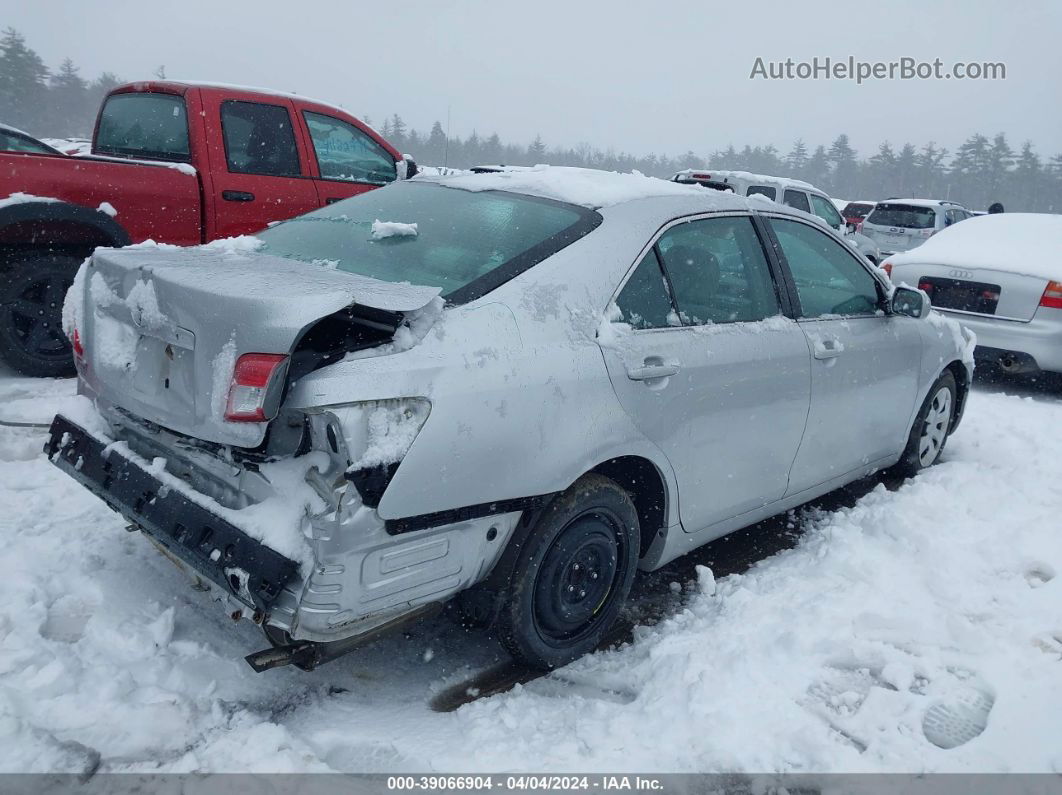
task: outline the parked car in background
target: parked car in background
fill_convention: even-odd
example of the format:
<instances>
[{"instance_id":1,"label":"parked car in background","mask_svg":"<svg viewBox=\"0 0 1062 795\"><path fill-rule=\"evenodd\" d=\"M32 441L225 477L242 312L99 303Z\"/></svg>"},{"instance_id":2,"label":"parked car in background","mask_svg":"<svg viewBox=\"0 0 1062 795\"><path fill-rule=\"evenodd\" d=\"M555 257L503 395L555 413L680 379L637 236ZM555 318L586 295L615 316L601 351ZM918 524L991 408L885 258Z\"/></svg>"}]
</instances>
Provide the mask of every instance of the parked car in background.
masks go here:
<instances>
[{"instance_id":1,"label":"parked car in background","mask_svg":"<svg viewBox=\"0 0 1062 795\"><path fill-rule=\"evenodd\" d=\"M921 245L933 235L945 228L973 216L971 212L958 203L942 200L914 199L894 199L878 202L862 223L862 232L876 243L884 256L913 249Z\"/></svg>"},{"instance_id":2,"label":"parked car in background","mask_svg":"<svg viewBox=\"0 0 1062 795\"><path fill-rule=\"evenodd\" d=\"M18 152L42 154L61 154L61 152L53 147L16 128L0 123L0 152Z\"/></svg>"},{"instance_id":3,"label":"parked car in background","mask_svg":"<svg viewBox=\"0 0 1062 795\"><path fill-rule=\"evenodd\" d=\"M77 353L81 400L52 424L48 451L57 465L120 512L231 606L227 612L260 624L275 647L247 658L258 670L291 663L309 669L434 609L456 594L473 619L491 624L507 650L528 665L551 669L599 646L624 604L637 568L651 570L699 545L888 466L910 474L934 463L961 415L971 373L960 328L934 314L918 291L897 288L829 228L792 208L632 174L541 167L400 182L276 225L254 237L185 249L98 249L81 269L64 313Z\"/></svg>"},{"instance_id":4,"label":"parked car in background","mask_svg":"<svg viewBox=\"0 0 1062 795\"><path fill-rule=\"evenodd\" d=\"M54 149L0 152L0 355L17 371L31 375L60 375L74 372L69 342L61 332L61 300L80 262L97 246L120 246L145 240L188 245L258 231L273 221L283 220L412 174L406 159L371 128L338 108L292 95L212 84L151 81L118 86L105 97L96 122L91 156L66 157Z\"/></svg>"},{"instance_id":5,"label":"parked car in background","mask_svg":"<svg viewBox=\"0 0 1062 795\"><path fill-rule=\"evenodd\" d=\"M977 334L976 358L1010 373L1062 372L1062 222L1062 214L1006 213L980 216L958 226L944 230L913 251L891 257L885 265L894 283L915 285L928 294L935 309L960 321Z\"/></svg>"},{"instance_id":6,"label":"parked car in background","mask_svg":"<svg viewBox=\"0 0 1062 795\"><path fill-rule=\"evenodd\" d=\"M847 242L874 264L879 264L881 253L876 243L865 236L847 229L845 222L832 199L824 192L805 181L741 171L688 169L675 174L673 181L684 183L695 183L716 189L731 190L742 196L753 196L758 195L816 216L846 237Z\"/></svg>"},{"instance_id":7,"label":"parked car in background","mask_svg":"<svg viewBox=\"0 0 1062 795\"><path fill-rule=\"evenodd\" d=\"M862 224L866 217L875 207L876 203L871 201L853 201L847 203L841 212L842 216L847 224L853 227L854 231L860 231Z\"/></svg>"}]
</instances>

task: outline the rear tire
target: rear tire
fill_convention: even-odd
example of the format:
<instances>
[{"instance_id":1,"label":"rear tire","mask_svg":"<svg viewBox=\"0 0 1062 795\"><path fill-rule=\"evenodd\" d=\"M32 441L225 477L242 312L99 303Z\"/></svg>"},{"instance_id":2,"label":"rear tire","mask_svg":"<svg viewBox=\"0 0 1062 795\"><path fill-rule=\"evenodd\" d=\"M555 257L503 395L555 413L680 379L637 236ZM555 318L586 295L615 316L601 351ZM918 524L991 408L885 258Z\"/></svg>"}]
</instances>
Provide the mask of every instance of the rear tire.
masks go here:
<instances>
[{"instance_id":1,"label":"rear tire","mask_svg":"<svg viewBox=\"0 0 1062 795\"><path fill-rule=\"evenodd\" d=\"M500 642L519 661L533 668L553 669L596 649L618 616L629 593L637 566L640 534L636 509L627 493L611 480L595 473L584 476L543 510L520 547L497 623Z\"/></svg>"},{"instance_id":2,"label":"rear tire","mask_svg":"<svg viewBox=\"0 0 1062 795\"><path fill-rule=\"evenodd\" d=\"M40 253L18 261L0 273L0 356L17 372L23 375L49 377L72 376L75 372L71 346L62 328L62 309L66 294L81 262L78 257Z\"/></svg>"},{"instance_id":3,"label":"rear tire","mask_svg":"<svg viewBox=\"0 0 1062 795\"><path fill-rule=\"evenodd\" d=\"M910 431L908 441L900 460L894 467L895 474L904 477L910 477L939 461L951 429L957 405L957 390L955 378L950 370L945 370L930 389Z\"/></svg>"}]
</instances>

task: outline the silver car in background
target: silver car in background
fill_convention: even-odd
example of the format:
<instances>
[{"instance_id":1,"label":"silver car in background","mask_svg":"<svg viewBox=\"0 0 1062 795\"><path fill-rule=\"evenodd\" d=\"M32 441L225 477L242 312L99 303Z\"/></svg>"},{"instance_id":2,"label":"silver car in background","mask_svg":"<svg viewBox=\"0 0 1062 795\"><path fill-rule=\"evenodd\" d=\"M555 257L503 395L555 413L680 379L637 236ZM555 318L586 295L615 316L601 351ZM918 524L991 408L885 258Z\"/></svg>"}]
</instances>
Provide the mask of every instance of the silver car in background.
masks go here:
<instances>
[{"instance_id":1,"label":"silver car in background","mask_svg":"<svg viewBox=\"0 0 1062 795\"><path fill-rule=\"evenodd\" d=\"M916 248L938 232L961 221L974 216L971 212L957 203L943 200L909 199L889 199L876 204L864 220L861 227L862 234L873 240L880 249L882 257Z\"/></svg>"},{"instance_id":2,"label":"silver car in background","mask_svg":"<svg viewBox=\"0 0 1062 795\"><path fill-rule=\"evenodd\" d=\"M977 334L976 358L1010 373L1062 372L1062 214L1003 213L975 217L968 222L945 231L914 251L892 257L884 265L895 283L916 286L928 294L935 309L954 318Z\"/></svg>"},{"instance_id":3,"label":"silver car in background","mask_svg":"<svg viewBox=\"0 0 1062 795\"><path fill-rule=\"evenodd\" d=\"M53 422L48 448L55 463L121 513L238 616L259 624L274 647L248 656L257 671L289 663L310 669L455 598L473 620L491 624L507 650L530 666L553 668L599 646L622 608L637 569L653 570L689 550L888 466L910 474L934 463L961 416L970 378L969 343L956 324L934 315L920 292L897 288L823 224L787 207L636 175L537 166L522 171L410 179L276 225L259 235L190 249L144 246L97 251L78 274L63 315L77 355L81 401Z\"/></svg>"}]
</instances>

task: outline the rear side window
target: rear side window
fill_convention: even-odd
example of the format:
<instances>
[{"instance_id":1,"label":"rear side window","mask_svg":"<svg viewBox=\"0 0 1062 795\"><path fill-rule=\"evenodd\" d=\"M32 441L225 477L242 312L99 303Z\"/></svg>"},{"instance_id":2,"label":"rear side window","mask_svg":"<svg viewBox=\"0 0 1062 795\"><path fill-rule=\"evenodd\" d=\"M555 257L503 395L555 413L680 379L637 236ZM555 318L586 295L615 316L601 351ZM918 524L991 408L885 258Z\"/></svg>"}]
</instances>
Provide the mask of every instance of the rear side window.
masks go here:
<instances>
[{"instance_id":1,"label":"rear side window","mask_svg":"<svg viewBox=\"0 0 1062 795\"><path fill-rule=\"evenodd\" d=\"M800 191L787 189L784 193L783 203L788 206L810 213L811 211L807 196L804 192Z\"/></svg>"},{"instance_id":2,"label":"rear side window","mask_svg":"<svg viewBox=\"0 0 1062 795\"><path fill-rule=\"evenodd\" d=\"M651 249L641 261L617 298L616 303L622 315L622 321L636 328L659 328L682 325L673 307L668 286L655 251Z\"/></svg>"},{"instance_id":3,"label":"rear side window","mask_svg":"<svg viewBox=\"0 0 1062 795\"><path fill-rule=\"evenodd\" d=\"M877 205L864 222L874 225L916 229L926 229L935 227L936 213L934 208L894 203L883 203Z\"/></svg>"},{"instance_id":4,"label":"rear side window","mask_svg":"<svg viewBox=\"0 0 1062 795\"><path fill-rule=\"evenodd\" d=\"M184 97L170 94L138 92L117 94L108 97L101 113L95 148L98 153L119 156L186 162L190 160L189 137Z\"/></svg>"},{"instance_id":5,"label":"rear side window","mask_svg":"<svg viewBox=\"0 0 1062 795\"><path fill-rule=\"evenodd\" d=\"M59 154L58 151L42 143L15 133L6 131L0 129L0 150L5 151L45 154Z\"/></svg>"},{"instance_id":6,"label":"rear side window","mask_svg":"<svg viewBox=\"0 0 1062 795\"><path fill-rule=\"evenodd\" d=\"M765 255L750 218L740 216L698 220L672 227L658 240L657 247L670 281L681 320L686 325L756 321L779 313L779 306Z\"/></svg>"},{"instance_id":7,"label":"rear side window","mask_svg":"<svg viewBox=\"0 0 1062 795\"><path fill-rule=\"evenodd\" d=\"M803 317L820 317L830 315L859 315L874 314L878 308L879 295L876 281L843 244L824 232L797 221L772 218L770 222L781 247L796 286Z\"/></svg>"},{"instance_id":8,"label":"rear side window","mask_svg":"<svg viewBox=\"0 0 1062 795\"><path fill-rule=\"evenodd\" d=\"M748 188L746 194L747 196L758 195L763 195L774 201L777 195L775 187L753 185Z\"/></svg>"},{"instance_id":9,"label":"rear side window","mask_svg":"<svg viewBox=\"0 0 1062 795\"><path fill-rule=\"evenodd\" d=\"M304 116L309 129L322 179L362 182L379 185L393 182L397 177L396 163L390 153L365 133L349 123L321 114L305 111Z\"/></svg>"},{"instance_id":10,"label":"rear side window","mask_svg":"<svg viewBox=\"0 0 1062 795\"><path fill-rule=\"evenodd\" d=\"M228 170L233 173L256 174L274 176L300 176L300 166L292 124L288 110L282 106L243 101L229 100L222 103L221 117Z\"/></svg>"}]
</instances>

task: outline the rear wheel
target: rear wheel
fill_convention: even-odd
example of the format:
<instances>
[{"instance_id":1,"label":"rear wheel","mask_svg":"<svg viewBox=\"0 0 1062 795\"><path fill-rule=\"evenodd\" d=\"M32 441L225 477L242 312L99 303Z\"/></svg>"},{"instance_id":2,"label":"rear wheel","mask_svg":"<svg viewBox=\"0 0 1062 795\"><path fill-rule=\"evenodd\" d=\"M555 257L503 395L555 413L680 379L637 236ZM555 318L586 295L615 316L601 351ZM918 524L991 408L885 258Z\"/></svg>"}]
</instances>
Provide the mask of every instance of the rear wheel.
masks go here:
<instances>
[{"instance_id":1,"label":"rear wheel","mask_svg":"<svg viewBox=\"0 0 1062 795\"><path fill-rule=\"evenodd\" d=\"M895 468L897 474L908 477L938 462L947 440L955 414L957 389L954 375L946 370L932 386L918 414L911 430L904 452Z\"/></svg>"},{"instance_id":2,"label":"rear wheel","mask_svg":"<svg viewBox=\"0 0 1062 795\"><path fill-rule=\"evenodd\" d=\"M532 667L548 669L563 665L597 648L616 619L629 592L637 566L639 530L637 513L627 493L611 480L599 475L586 475L543 510L521 546L498 622L500 641L515 658Z\"/></svg>"},{"instance_id":3,"label":"rear wheel","mask_svg":"<svg viewBox=\"0 0 1062 795\"><path fill-rule=\"evenodd\" d=\"M39 254L15 263L8 269L0 272L0 355L18 373L33 376L69 376L75 373L71 346L62 329L62 309L65 297L81 261L76 257L59 255Z\"/></svg>"}]
</instances>

